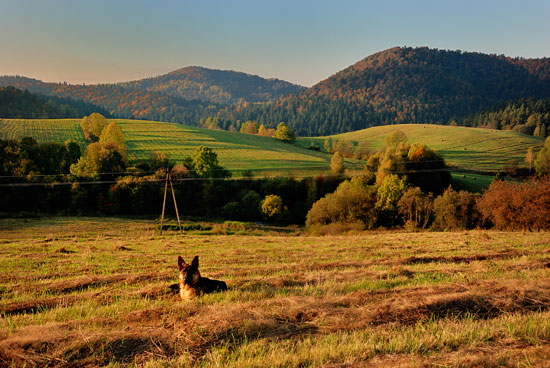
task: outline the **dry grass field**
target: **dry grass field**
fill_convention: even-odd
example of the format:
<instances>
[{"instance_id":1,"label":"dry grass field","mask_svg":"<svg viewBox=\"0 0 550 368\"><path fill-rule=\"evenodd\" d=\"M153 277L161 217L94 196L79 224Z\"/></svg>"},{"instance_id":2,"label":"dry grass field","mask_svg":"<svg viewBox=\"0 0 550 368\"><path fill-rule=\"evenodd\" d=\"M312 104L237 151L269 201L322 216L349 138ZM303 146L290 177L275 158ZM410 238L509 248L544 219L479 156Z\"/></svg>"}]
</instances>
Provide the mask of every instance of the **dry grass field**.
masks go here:
<instances>
[{"instance_id":1,"label":"dry grass field","mask_svg":"<svg viewBox=\"0 0 550 368\"><path fill-rule=\"evenodd\" d=\"M139 366L152 367L256 367L357 366L390 367L456 366L463 367L550 367L550 234L473 231L449 233L375 232L343 236L312 237L306 234L265 232L254 235L204 235L169 232L159 237L152 221L97 218L0 219L0 366L113 367ZM201 275L226 281L230 290L183 302L167 286L177 282L177 254L188 260L199 254ZM225 232L221 225L213 234Z\"/></svg>"}]
</instances>

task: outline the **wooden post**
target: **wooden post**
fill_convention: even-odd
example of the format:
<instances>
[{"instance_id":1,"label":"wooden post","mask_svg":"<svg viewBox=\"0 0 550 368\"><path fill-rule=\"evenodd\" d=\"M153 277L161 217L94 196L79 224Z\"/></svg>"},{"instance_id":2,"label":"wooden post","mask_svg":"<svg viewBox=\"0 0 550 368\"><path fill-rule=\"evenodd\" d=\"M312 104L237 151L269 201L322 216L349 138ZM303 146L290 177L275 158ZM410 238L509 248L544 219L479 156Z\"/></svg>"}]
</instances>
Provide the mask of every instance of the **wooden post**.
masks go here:
<instances>
[{"instance_id":1,"label":"wooden post","mask_svg":"<svg viewBox=\"0 0 550 368\"><path fill-rule=\"evenodd\" d=\"M160 227L160 235L162 235L163 227L164 214L165 212L166 198L168 182L169 174L167 170L167 173L165 181L164 197L162 211Z\"/></svg>"},{"instance_id":2,"label":"wooden post","mask_svg":"<svg viewBox=\"0 0 550 368\"><path fill-rule=\"evenodd\" d=\"M180 232L184 231L182 229L182 226L180 220L178 209L177 205L174 191L172 183L171 175L169 172L168 176L170 181L170 185L175 208L178 223L180 231Z\"/></svg>"}]
</instances>

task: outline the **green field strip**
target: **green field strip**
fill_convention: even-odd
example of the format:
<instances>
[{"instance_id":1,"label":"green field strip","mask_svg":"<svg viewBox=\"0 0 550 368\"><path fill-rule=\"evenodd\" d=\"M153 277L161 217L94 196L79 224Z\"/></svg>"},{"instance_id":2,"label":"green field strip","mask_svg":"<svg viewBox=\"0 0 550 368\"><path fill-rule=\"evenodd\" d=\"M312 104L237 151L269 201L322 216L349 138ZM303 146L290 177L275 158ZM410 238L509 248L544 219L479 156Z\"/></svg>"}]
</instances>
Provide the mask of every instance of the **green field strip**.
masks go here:
<instances>
[{"instance_id":1,"label":"green field strip","mask_svg":"<svg viewBox=\"0 0 550 368\"><path fill-rule=\"evenodd\" d=\"M509 131L498 131L490 129L414 124L382 126L326 137L298 137L296 144L286 144L272 138L219 130L211 130L174 123L123 119L109 119L118 122L125 135L131 165L149 159L153 151L166 153L173 161L182 162L197 147L203 145L210 147L217 153L220 163L231 171L263 171L292 170L296 172L315 174L327 172L330 168L331 156L323 152L307 149L313 141L318 147L323 147L324 141L330 137L333 141L348 140L356 144L367 141L371 150L382 146L387 135L397 130L403 131L411 143L423 143L437 150L455 170L465 169L489 172L499 170L511 160L515 160L519 165L524 165L524 158L528 148L532 146L537 152L542 146L544 138L528 136ZM0 119L0 139L18 139L28 135L40 142L54 142L63 143L69 139L77 141L83 145L87 144L81 131L79 119ZM364 164L360 161L346 158L346 167L353 169L361 169Z\"/></svg>"}]
</instances>

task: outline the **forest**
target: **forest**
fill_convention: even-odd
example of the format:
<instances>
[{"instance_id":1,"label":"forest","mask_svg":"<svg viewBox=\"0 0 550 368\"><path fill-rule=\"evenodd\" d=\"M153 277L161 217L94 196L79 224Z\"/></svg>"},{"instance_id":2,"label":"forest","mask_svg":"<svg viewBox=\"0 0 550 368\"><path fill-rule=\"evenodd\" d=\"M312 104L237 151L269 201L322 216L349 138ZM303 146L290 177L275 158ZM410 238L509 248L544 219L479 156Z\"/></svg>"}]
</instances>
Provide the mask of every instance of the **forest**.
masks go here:
<instances>
[{"instance_id":1,"label":"forest","mask_svg":"<svg viewBox=\"0 0 550 368\"><path fill-rule=\"evenodd\" d=\"M22 91L13 87L0 87L0 118L45 119L79 118L97 111L107 117L111 116L106 110L94 104L70 98L65 98L53 96L36 95L26 90Z\"/></svg>"},{"instance_id":2,"label":"forest","mask_svg":"<svg viewBox=\"0 0 550 368\"><path fill-rule=\"evenodd\" d=\"M9 85L35 93L77 99L100 106L116 117L176 122L196 126L203 119L217 119L216 128L239 131L243 122L252 121L273 129L281 122L285 122L300 136L320 136L358 130L374 126L404 123L443 124L459 124L510 129L520 125L517 130L534 133L537 126L548 125L545 99L550 98L550 58L524 59L478 53L420 48L395 47L369 56L307 89L279 80L269 80L241 73L194 67L184 68L162 76L118 84L74 85L63 83L47 83L23 77L0 77L0 85ZM509 122L494 114L495 109L524 103L527 99L534 102L527 105L536 115L527 123L531 114L519 113L521 121Z\"/></svg>"}]
</instances>

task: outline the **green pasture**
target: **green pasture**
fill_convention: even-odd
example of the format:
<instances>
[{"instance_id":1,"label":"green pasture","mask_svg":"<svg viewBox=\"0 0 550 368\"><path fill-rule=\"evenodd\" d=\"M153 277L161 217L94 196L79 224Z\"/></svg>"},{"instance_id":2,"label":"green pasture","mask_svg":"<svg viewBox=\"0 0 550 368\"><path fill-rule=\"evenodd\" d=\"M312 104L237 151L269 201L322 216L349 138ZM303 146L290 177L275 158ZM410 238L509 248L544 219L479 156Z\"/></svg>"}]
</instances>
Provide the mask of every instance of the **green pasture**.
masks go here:
<instances>
[{"instance_id":1,"label":"green pasture","mask_svg":"<svg viewBox=\"0 0 550 368\"><path fill-rule=\"evenodd\" d=\"M516 161L519 166L525 166L524 160L527 150L532 145L536 152L543 146L544 138L525 135L509 131L462 127L424 124L403 124L374 127L363 130L325 137L311 138L300 138L297 143L308 148L313 141L317 146L323 147L324 141L330 138L334 141L345 140L356 143L365 141L370 144L371 149L376 149L382 146L386 137L395 131L400 130L407 135L410 143L423 143L441 153L449 165L458 166L463 169L477 171L497 171L512 160Z\"/></svg>"},{"instance_id":2,"label":"green pasture","mask_svg":"<svg viewBox=\"0 0 550 368\"><path fill-rule=\"evenodd\" d=\"M0 139L12 140L16 140L27 136L35 138L39 143L54 142L63 143L68 140L72 140L81 143L85 143L85 138L80 127L80 120L74 119L34 119L30 120L24 119L0 119Z\"/></svg>"},{"instance_id":3,"label":"green pasture","mask_svg":"<svg viewBox=\"0 0 550 368\"><path fill-rule=\"evenodd\" d=\"M462 178L462 172L495 172L514 160L520 166L525 166L524 158L528 148L533 146L537 152L544 142L543 138L528 136L509 131L434 125L420 125L412 124L383 126L326 137L299 137L296 144L287 144L268 137L217 130L210 130L173 123L120 119L112 119L119 124L126 137L131 164L148 159L153 151L164 152L173 160L181 162L198 146L205 145L217 152L220 163L232 172L234 176L240 176L244 170L251 170L255 176L274 175L313 175L330 173L330 164L331 156L322 151L324 141L330 138L334 141L347 140L355 144L365 141L369 143L371 149L381 148L387 135L397 130L403 131L407 136L410 143L424 143L440 152L453 169L457 181L466 182L467 187L483 188L490 183L490 176L477 180L480 175L466 174ZM0 139L16 139L26 136L32 136L40 142L52 141L62 143L70 139L85 144L85 140L79 125L80 119L25 120L21 119L1 119L0 124ZM351 169L359 169L363 166L360 161L347 159L346 166ZM312 143L321 148L321 152L308 149Z\"/></svg>"},{"instance_id":4,"label":"green pasture","mask_svg":"<svg viewBox=\"0 0 550 368\"><path fill-rule=\"evenodd\" d=\"M148 159L153 151L165 152L172 160L183 161L197 147L203 145L210 147L217 153L221 165L238 174L245 170L252 170L256 175L275 174L285 175L289 173L295 175L329 172L331 156L321 152L312 151L299 146L284 143L272 138L219 130L212 130L187 126L175 123L164 123L148 121L122 120L117 120L126 137L131 159L136 160Z\"/></svg>"},{"instance_id":5,"label":"green pasture","mask_svg":"<svg viewBox=\"0 0 550 368\"><path fill-rule=\"evenodd\" d=\"M218 130L210 130L173 123L118 119L111 119L119 124L125 135L130 160L132 164L148 159L154 151L166 153L173 161L182 162L197 146L205 145L211 148L217 153L221 165L232 171L234 176L240 176L244 170L251 170L255 176L274 175L315 175L323 173L330 173L330 164L331 156L325 153L313 151L300 146L284 143L272 138ZM4 119L0 121L0 139L17 139L27 136L33 137L40 142L53 142L64 143L68 138L85 144L85 139L79 125L80 119L44 120ZM347 160L348 167L359 167L357 160Z\"/></svg>"}]
</instances>

